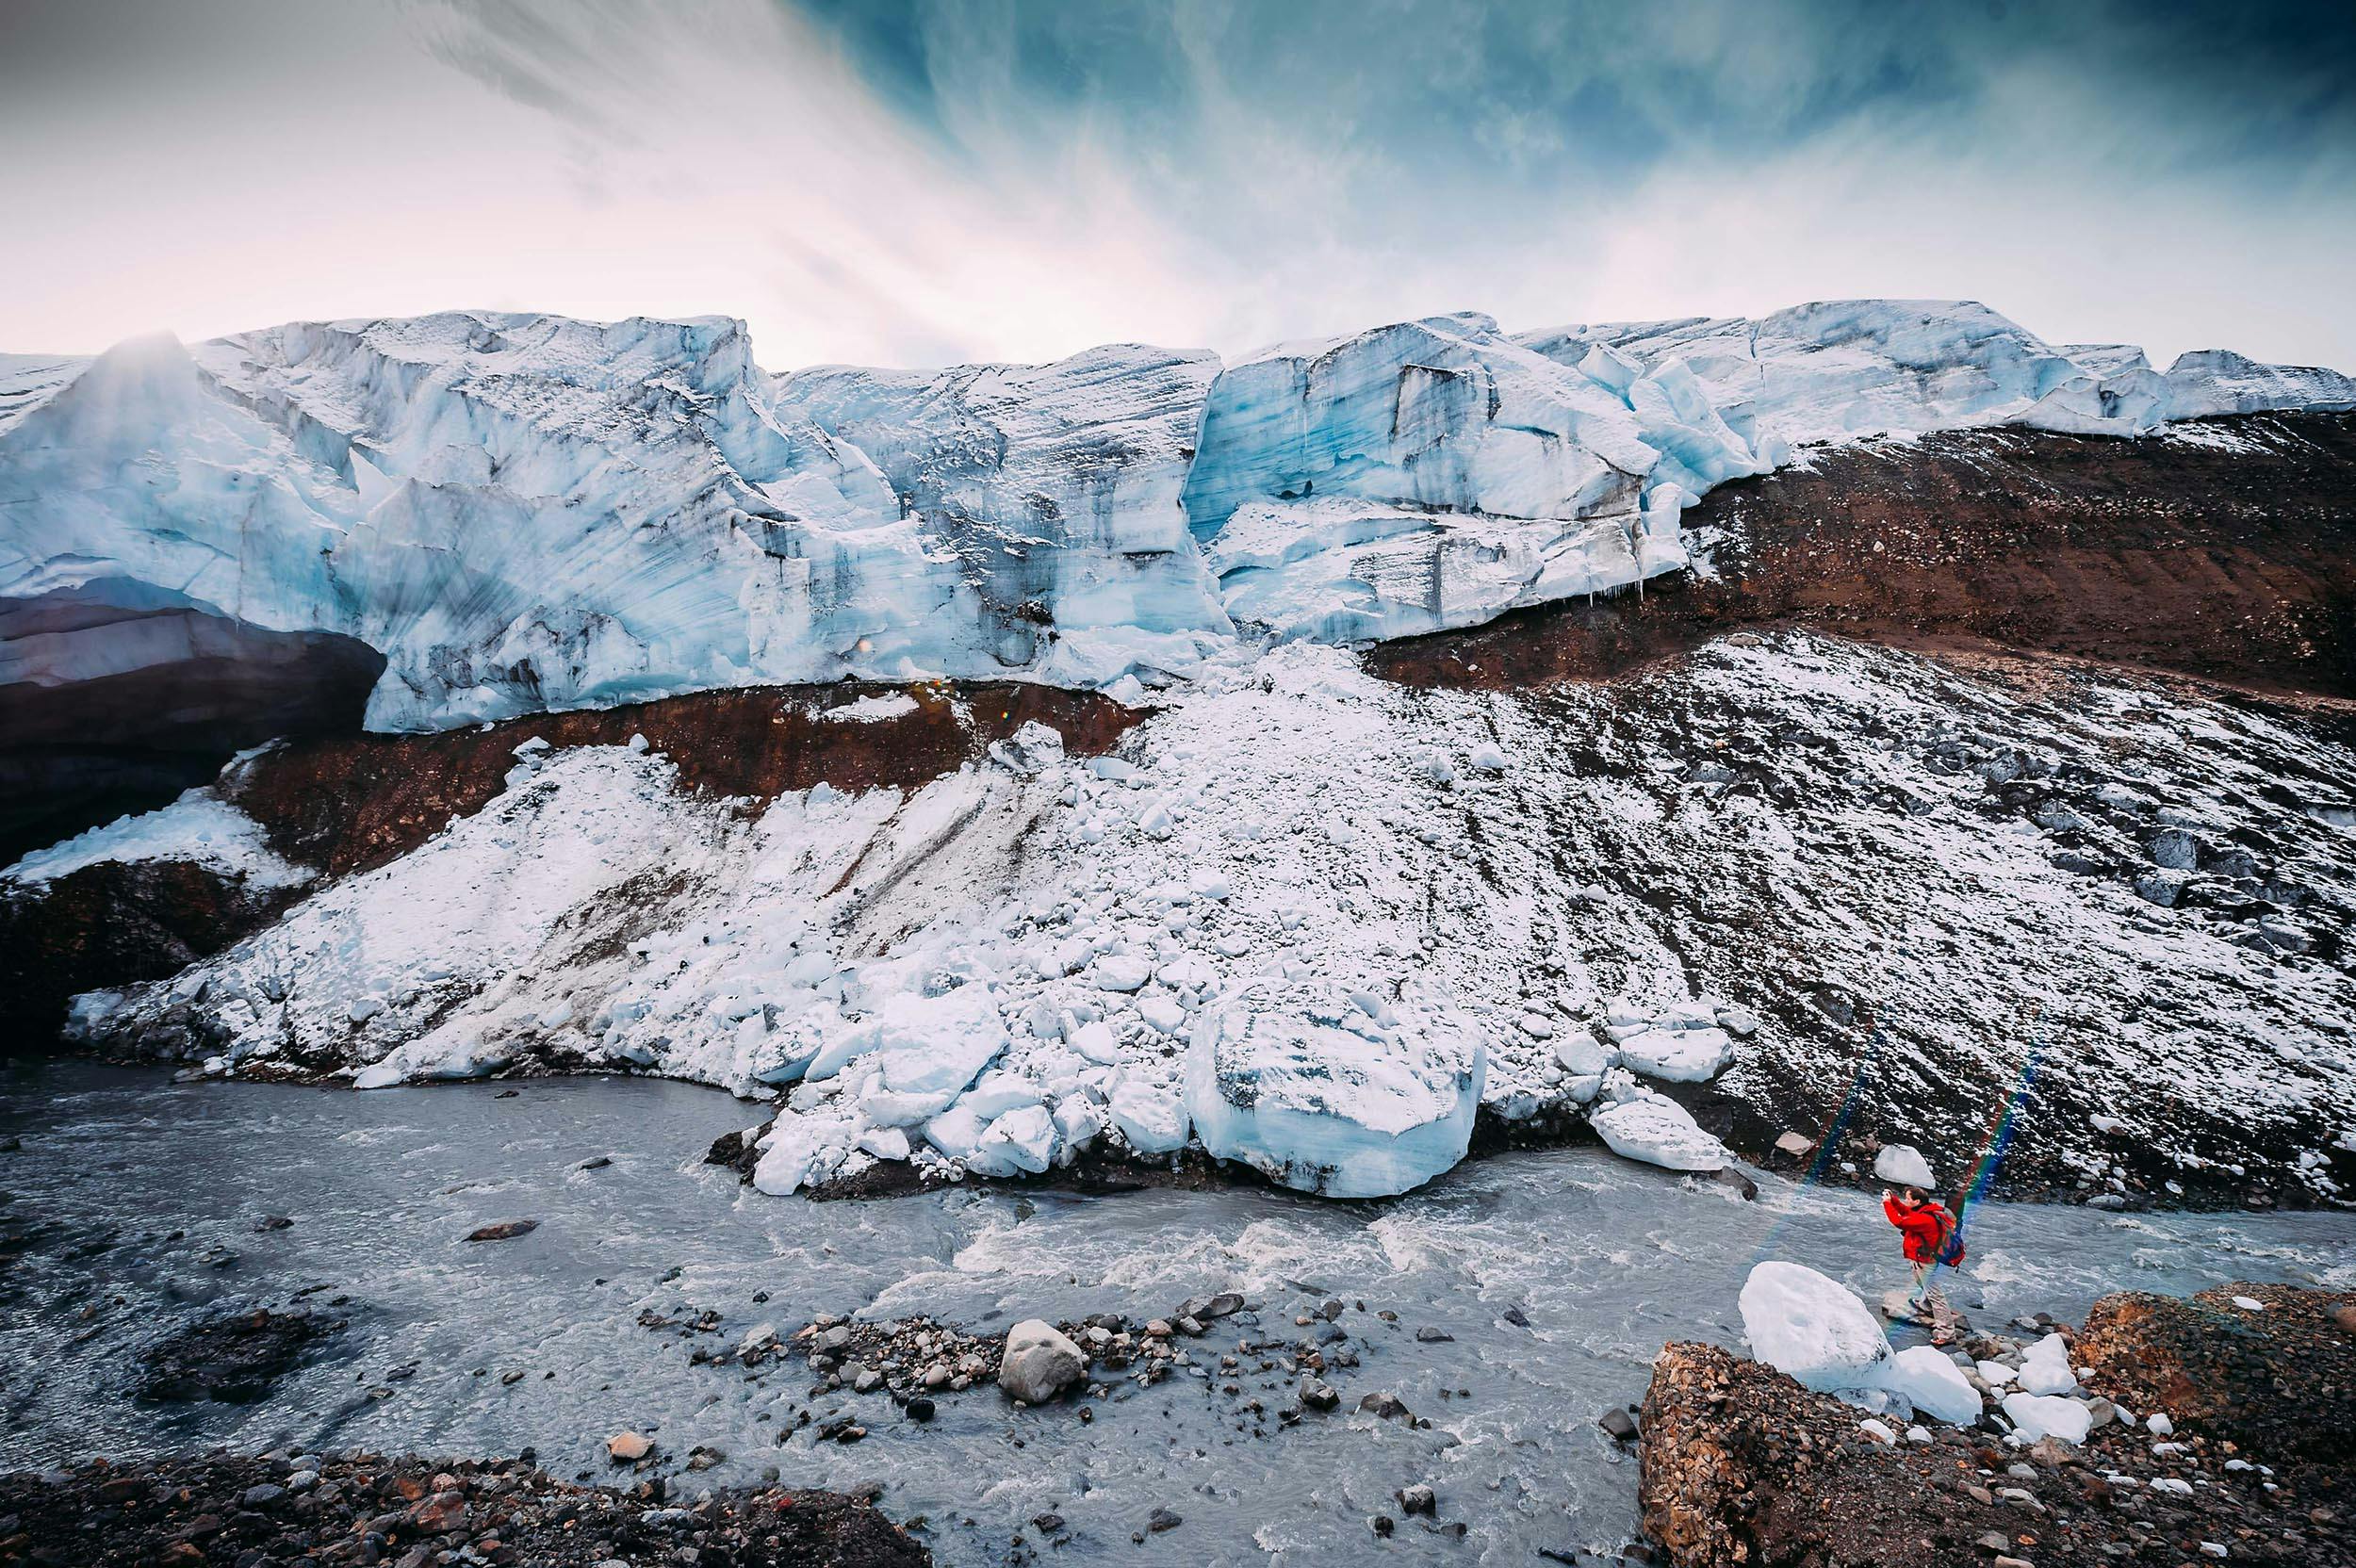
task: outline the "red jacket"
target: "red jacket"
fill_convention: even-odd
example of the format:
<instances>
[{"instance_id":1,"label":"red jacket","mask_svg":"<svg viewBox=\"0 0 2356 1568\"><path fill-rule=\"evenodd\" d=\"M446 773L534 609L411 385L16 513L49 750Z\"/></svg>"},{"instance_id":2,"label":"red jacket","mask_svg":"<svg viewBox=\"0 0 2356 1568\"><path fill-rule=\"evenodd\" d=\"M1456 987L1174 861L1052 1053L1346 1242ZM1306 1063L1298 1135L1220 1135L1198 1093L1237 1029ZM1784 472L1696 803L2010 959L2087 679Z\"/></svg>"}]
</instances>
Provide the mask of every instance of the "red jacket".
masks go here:
<instances>
[{"instance_id":1,"label":"red jacket","mask_svg":"<svg viewBox=\"0 0 2356 1568\"><path fill-rule=\"evenodd\" d=\"M1902 1233L1905 1257L1913 1264L1934 1261L1945 1237L1952 1232L1953 1222L1941 1205L1934 1199L1910 1211L1902 1208L1893 1197L1886 1197L1884 1202L1885 1216Z\"/></svg>"}]
</instances>

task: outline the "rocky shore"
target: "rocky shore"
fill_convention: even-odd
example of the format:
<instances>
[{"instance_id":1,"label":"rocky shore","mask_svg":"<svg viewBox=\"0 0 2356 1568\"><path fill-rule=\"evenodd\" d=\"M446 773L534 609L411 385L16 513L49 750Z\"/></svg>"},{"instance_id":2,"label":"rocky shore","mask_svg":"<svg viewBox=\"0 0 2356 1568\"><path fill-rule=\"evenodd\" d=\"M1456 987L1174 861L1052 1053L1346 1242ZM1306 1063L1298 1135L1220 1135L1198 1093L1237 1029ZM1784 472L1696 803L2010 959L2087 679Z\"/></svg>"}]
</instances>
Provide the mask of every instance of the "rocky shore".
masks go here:
<instances>
[{"instance_id":1,"label":"rocky shore","mask_svg":"<svg viewBox=\"0 0 2356 1568\"><path fill-rule=\"evenodd\" d=\"M0 1563L57 1568L249 1567L294 1562L413 1568L455 1562L510 1568L593 1568L617 1562L681 1562L703 1568L924 1568L931 1554L867 1503L833 1493L778 1489L689 1492L650 1475L625 1488L564 1484L537 1468L529 1450L513 1461L450 1461L365 1453L230 1455L225 1453L117 1464L99 1461L75 1470L0 1474Z\"/></svg>"},{"instance_id":2,"label":"rocky shore","mask_svg":"<svg viewBox=\"0 0 2356 1568\"><path fill-rule=\"evenodd\" d=\"M1951 1425L1873 1399L1817 1393L1773 1366L1708 1345L1672 1344L1660 1356L1641 1416L1642 1505L1645 1531L1676 1568L1988 1564L2001 1568L2132 1562L2356 1564L2356 1472L2342 1408L2356 1383L2356 1295L2233 1283L2183 1300L2136 1293L2103 1298L2076 1332L2058 1329L2069 1358L2037 1356L2045 1326L2034 1325L2021 1340L1973 1334L1959 1348L1957 1385L1986 1396L2024 1385L1972 1421ZM2059 1364L2044 1371L2067 1395L2027 1393L2046 1359ZM2062 1431L2035 1435L2037 1418L2050 1413ZM2067 1441L2077 1415L2084 1412L2084 1441Z\"/></svg>"}]
</instances>

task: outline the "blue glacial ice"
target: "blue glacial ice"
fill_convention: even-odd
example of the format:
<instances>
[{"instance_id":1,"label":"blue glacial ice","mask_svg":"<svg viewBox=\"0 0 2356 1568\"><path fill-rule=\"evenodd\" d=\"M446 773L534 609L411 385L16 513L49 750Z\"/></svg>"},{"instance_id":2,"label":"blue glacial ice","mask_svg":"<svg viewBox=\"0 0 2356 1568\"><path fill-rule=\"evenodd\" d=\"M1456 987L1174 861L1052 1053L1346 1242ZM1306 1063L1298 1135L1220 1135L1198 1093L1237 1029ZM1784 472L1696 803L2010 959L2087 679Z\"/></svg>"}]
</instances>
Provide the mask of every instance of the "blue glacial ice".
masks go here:
<instances>
[{"instance_id":1,"label":"blue glacial ice","mask_svg":"<svg viewBox=\"0 0 2356 1568\"><path fill-rule=\"evenodd\" d=\"M1374 640L1481 622L1513 607L1626 588L1689 564L1677 515L1714 484L1785 464L1805 444L1996 423L2131 435L2171 420L2271 409L2356 407L2356 381L2210 350L2157 372L2129 347L2053 347L1978 303L1867 301L1811 304L1768 317L1578 326L1510 336L1471 312L1269 349L1222 367L1214 355L1119 344L1039 367L761 371L742 323L720 318L599 323L494 311L282 326L196 345L137 339L90 360L0 355L0 597L20 598L109 580L270 629L352 634L388 658L367 715L375 728L425 728L717 687L830 678L1014 676L1066 685L1163 684L1250 637Z\"/></svg>"},{"instance_id":2,"label":"blue glacial ice","mask_svg":"<svg viewBox=\"0 0 2356 1568\"><path fill-rule=\"evenodd\" d=\"M1389 1004L1371 992L1268 980L1250 985L1202 1010L1193 1027L1186 1059L1184 1102L1203 1149L1219 1158L1240 1161L1284 1185L1346 1199L1407 1192L1459 1163L1467 1148L1487 1076L1487 1048L1481 1029L1452 1008L1406 998Z\"/></svg>"}]
</instances>

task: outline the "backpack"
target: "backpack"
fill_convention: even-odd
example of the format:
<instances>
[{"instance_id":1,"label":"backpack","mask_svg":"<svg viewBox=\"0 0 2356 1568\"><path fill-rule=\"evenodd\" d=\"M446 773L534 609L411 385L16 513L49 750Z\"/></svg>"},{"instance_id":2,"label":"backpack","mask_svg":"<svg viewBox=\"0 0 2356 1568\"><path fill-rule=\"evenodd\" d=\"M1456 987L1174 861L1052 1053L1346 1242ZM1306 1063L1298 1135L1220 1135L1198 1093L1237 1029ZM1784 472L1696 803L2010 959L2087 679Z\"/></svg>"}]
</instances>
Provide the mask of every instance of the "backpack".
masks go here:
<instances>
[{"instance_id":1,"label":"backpack","mask_svg":"<svg viewBox=\"0 0 2356 1568\"><path fill-rule=\"evenodd\" d=\"M1939 1232L1933 1253L1934 1260L1938 1265L1950 1267L1961 1265L1965 1255L1961 1221L1935 1200L1929 1207L1938 1221Z\"/></svg>"}]
</instances>

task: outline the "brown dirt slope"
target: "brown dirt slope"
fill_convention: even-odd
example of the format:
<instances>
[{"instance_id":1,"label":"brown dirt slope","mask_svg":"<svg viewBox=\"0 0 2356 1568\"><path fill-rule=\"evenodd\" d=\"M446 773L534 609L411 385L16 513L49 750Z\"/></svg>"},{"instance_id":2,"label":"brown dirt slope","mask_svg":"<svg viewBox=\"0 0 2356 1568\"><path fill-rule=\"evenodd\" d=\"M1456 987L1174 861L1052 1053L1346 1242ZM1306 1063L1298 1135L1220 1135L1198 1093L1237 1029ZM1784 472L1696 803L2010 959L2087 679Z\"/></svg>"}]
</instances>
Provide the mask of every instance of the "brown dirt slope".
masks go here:
<instances>
[{"instance_id":1,"label":"brown dirt slope","mask_svg":"<svg viewBox=\"0 0 2356 1568\"><path fill-rule=\"evenodd\" d=\"M2199 424L2193 434L2127 440L2010 430L1963 432L1819 450L1807 466L1719 486L1683 518L1689 538L1708 540L1712 574L1602 600L1542 607L1473 629L1377 646L1367 660L1384 677L1421 686L1521 687L1607 677L1742 626L1798 624L1903 647L2003 646L2168 671L2262 690L2356 696L2356 414L2250 416Z\"/></svg>"}]
</instances>

